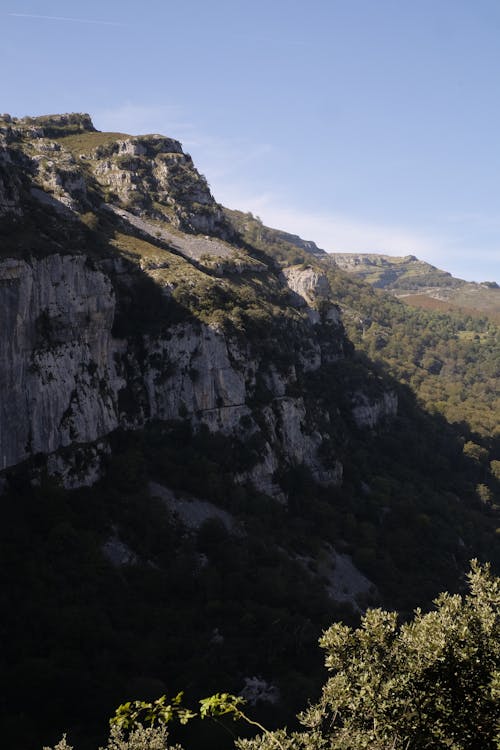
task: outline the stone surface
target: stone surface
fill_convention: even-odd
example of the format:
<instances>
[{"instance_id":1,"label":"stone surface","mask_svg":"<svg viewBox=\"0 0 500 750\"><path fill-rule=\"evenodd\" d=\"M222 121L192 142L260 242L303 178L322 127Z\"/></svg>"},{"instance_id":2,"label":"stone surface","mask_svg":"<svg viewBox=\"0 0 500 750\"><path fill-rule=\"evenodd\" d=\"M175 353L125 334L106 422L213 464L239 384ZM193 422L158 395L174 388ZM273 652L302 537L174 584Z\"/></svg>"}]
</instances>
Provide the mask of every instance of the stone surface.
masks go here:
<instances>
[{"instance_id":1,"label":"stone surface","mask_svg":"<svg viewBox=\"0 0 500 750\"><path fill-rule=\"evenodd\" d=\"M227 512L208 501L197 498L189 497L179 497L173 492L167 488L155 482L150 482L149 489L152 497L159 498L166 505L170 512L174 514L186 528L193 530L197 530L208 520L218 520L224 525L227 531L237 535L241 535L241 530L239 529L235 519Z\"/></svg>"},{"instance_id":2,"label":"stone surface","mask_svg":"<svg viewBox=\"0 0 500 750\"><path fill-rule=\"evenodd\" d=\"M390 391L384 393L379 397L375 399L368 397L365 393L357 392L355 396L353 410L353 416L357 426L360 428L375 428L382 420L394 418L397 414L398 400L395 392Z\"/></svg>"},{"instance_id":3,"label":"stone surface","mask_svg":"<svg viewBox=\"0 0 500 750\"><path fill-rule=\"evenodd\" d=\"M183 230L205 234L223 233L227 228L222 209L214 200L205 177L196 170L189 154L184 154L178 141L158 136L140 136L120 141L96 149L89 164L99 185L114 194L122 207L139 216L166 221Z\"/></svg>"},{"instance_id":4,"label":"stone surface","mask_svg":"<svg viewBox=\"0 0 500 750\"><path fill-rule=\"evenodd\" d=\"M330 324L340 325L341 321L339 308L333 302L330 284L326 275L310 267L293 266L282 270L289 288L306 304L310 321L314 324L321 322L321 315L317 308L323 303L323 317Z\"/></svg>"},{"instance_id":5,"label":"stone surface","mask_svg":"<svg viewBox=\"0 0 500 750\"><path fill-rule=\"evenodd\" d=\"M0 464L3 469L38 453L50 453L73 442L91 442L113 430L118 425L113 394L119 387L113 356L114 350L111 340L111 328L114 311L114 297L109 279L101 272L89 268L85 257L52 255L42 260L34 260L31 264L21 260L8 259L0 262L0 378Z\"/></svg>"}]
</instances>

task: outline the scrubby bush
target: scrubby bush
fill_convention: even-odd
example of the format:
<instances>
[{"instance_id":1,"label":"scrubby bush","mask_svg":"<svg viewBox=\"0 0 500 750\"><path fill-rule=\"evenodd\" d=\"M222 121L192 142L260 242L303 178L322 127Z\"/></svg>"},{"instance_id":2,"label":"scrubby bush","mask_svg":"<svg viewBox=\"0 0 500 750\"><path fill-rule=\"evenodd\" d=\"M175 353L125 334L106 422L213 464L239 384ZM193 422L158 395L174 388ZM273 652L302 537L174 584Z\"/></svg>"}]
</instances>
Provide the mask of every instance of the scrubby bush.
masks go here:
<instances>
[{"instance_id":1,"label":"scrubby bush","mask_svg":"<svg viewBox=\"0 0 500 750\"><path fill-rule=\"evenodd\" d=\"M108 741L105 748L99 748L99 750L182 750L180 745L173 746L168 744L168 732L167 728L163 726L149 727L138 725L129 733L117 726L112 726ZM73 750L72 746L68 744L65 735L58 744L54 746L53 750ZM43 750L52 750L47 747Z\"/></svg>"},{"instance_id":2,"label":"scrubby bush","mask_svg":"<svg viewBox=\"0 0 500 750\"><path fill-rule=\"evenodd\" d=\"M252 741L241 740L236 744L240 750L273 750L277 747L310 750L359 750L366 748L381 750L494 750L500 746L500 579L492 576L488 566L481 567L475 561L469 574L470 592L467 596L442 594L435 600L435 609L426 615L418 609L412 621L399 626L396 613L376 609L368 611L356 630L337 622L324 633L320 643L326 651L326 665L331 675L324 687L321 699L300 717L306 731L290 736L278 732Z\"/></svg>"}]
</instances>

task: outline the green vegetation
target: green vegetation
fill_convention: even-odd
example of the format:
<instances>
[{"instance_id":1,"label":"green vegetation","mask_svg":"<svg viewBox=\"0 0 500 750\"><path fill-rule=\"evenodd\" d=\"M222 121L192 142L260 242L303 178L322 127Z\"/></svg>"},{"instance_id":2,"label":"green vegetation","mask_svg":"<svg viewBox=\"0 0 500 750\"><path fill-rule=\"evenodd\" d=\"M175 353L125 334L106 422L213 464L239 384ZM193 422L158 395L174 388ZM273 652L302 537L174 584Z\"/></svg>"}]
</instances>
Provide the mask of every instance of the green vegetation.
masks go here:
<instances>
[{"instance_id":1,"label":"green vegetation","mask_svg":"<svg viewBox=\"0 0 500 750\"><path fill-rule=\"evenodd\" d=\"M12 750L25 750L55 741L63 726L72 742L83 747L95 747L103 738L107 718L115 706L138 694L148 697L184 689L188 700L220 690L236 693L243 688L245 677L260 675L279 686L282 701L271 710L262 707L256 716L272 727L288 720L321 683L322 666L314 645L322 629L339 617L355 622L351 607L330 601L320 580L313 578L289 547L302 537L308 545L309 523L305 529L280 504L232 482L233 462L248 466L247 447L242 445L240 457L230 440L205 434L192 435L188 424L159 425L148 434L116 434L107 478L94 488L67 492L47 482L37 489L20 476L4 499L5 513L0 535L0 564L3 605L2 634L10 648L2 653L1 669L9 689L1 708L0 721L4 743ZM150 476L172 488L189 503L192 491L205 500L222 499L241 529L236 535L216 520L208 520L190 533L146 487ZM132 554L121 564L113 564L103 549L108 540L118 539ZM203 748L222 748L224 741L215 725L203 741ZM188 730L193 746L200 743L196 727Z\"/></svg>"},{"instance_id":2,"label":"green vegetation","mask_svg":"<svg viewBox=\"0 0 500 750\"><path fill-rule=\"evenodd\" d=\"M435 610L425 615L418 609L412 621L399 625L396 613L370 609L363 618L360 627L354 630L341 624L334 625L322 636L321 643L326 652L326 665L330 674L319 702L307 709L300 719L306 730L289 735L281 732L255 740L237 742L239 750L275 750L276 746L298 750L356 750L369 747L378 750L449 750L496 750L500 745L500 579L493 577L487 566L482 569L474 563L469 577L470 593L466 596L442 594L435 600Z\"/></svg>"},{"instance_id":3,"label":"green vegetation","mask_svg":"<svg viewBox=\"0 0 500 750\"><path fill-rule=\"evenodd\" d=\"M493 576L488 565L482 567L474 560L468 576L470 591L467 595L441 594L434 602L434 609L425 615L418 609L411 620L400 625L397 613L374 609L368 610L355 630L341 623L333 624L321 637L329 676L318 702L309 706L299 718L304 728L300 732L270 731L247 715L242 708L245 702L241 697L218 693L199 701L199 713L181 706L182 692L169 702L165 695L153 701L135 701L120 705L111 722L111 739L124 750L167 750L165 726L176 719L184 724L199 717L223 720L226 716L257 727L262 733L259 738L235 740L238 750L360 750L368 747L379 750L496 750L500 745L500 579Z\"/></svg>"},{"instance_id":4,"label":"green vegetation","mask_svg":"<svg viewBox=\"0 0 500 750\"><path fill-rule=\"evenodd\" d=\"M228 219L238 232L243 240L251 247L260 249L283 265L294 265L311 261L311 253L306 242L280 231L266 227L258 217L254 217L251 212L246 213L225 209Z\"/></svg>"},{"instance_id":5,"label":"green vegetation","mask_svg":"<svg viewBox=\"0 0 500 750\"><path fill-rule=\"evenodd\" d=\"M363 351L399 381L410 386L426 409L443 414L448 421L461 425L463 439L467 440L473 432L478 434L492 453L491 458L497 459L498 446L494 443L500 421L500 396L497 377L500 365L500 327L490 320L456 313L446 314L414 309L386 295L379 294L342 274L331 274L330 279L334 295L344 309L344 320L348 334L358 350Z\"/></svg>"},{"instance_id":6,"label":"green vegetation","mask_svg":"<svg viewBox=\"0 0 500 750\"><path fill-rule=\"evenodd\" d=\"M106 719L116 705L141 694L146 701L166 691L171 695L185 688L187 704L214 691L240 692L246 676L258 675L278 686L280 702L256 707L255 719L268 728L292 722L293 713L317 695L324 676L315 646L320 631L336 620L356 624L357 615L349 603L336 603L327 595L324 562L331 558L326 542L349 554L377 586L380 598L408 614L415 605L429 601L443 585L455 589L458 571L473 551L498 561L498 543L487 507L476 501L473 482L467 502L468 462L443 423L437 424L416 412L379 437L361 431L345 445L345 485L337 490L317 486L303 466L287 470L280 479L290 498L287 507L255 492L254 488L234 484L234 473L252 467L261 446L202 431L193 432L188 422L152 425L142 432L115 434L106 478L93 488L67 492L46 481L38 488L28 484L22 467L4 499L4 523L0 531L0 567L4 600L2 631L9 648L2 656L2 672L9 687L0 717L4 740L12 750L36 749L56 738L65 727L72 742L83 750L102 742ZM228 512L236 525L232 532L215 517L189 532L147 488L149 477L174 491L188 506L193 496L205 499ZM224 748L226 740L216 727L192 725L178 736L188 747ZM104 551L109 540L117 539L129 552L122 564L112 564ZM338 386L354 374L340 365L327 376ZM446 445L452 472L444 461ZM335 429L352 430L345 421ZM349 411L338 403L345 420Z\"/></svg>"},{"instance_id":7,"label":"green vegetation","mask_svg":"<svg viewBox=\"0 0 500 750\"><path fill-rule=\"evenodd\" d=\"M110 721L110 725L126 729L133 729L140 725L146 724L150 726L163 725L175 720L185 724L196 716L196 713L182 706L183 691L169 700L165 694L153 701L129 701L119 706Z\"/></svg>"},{"instance_id":8,"label":"green vegetation","mask_svg":"<svg viewBox=\"0 0 500 750\"><path fill-rule=\"evenodd\" d=\"M102 146L106 146L118 140L124 140L131 137L127 134L118 132L111 132L91 131L89 132L81 132L69 135L63 135L55 139L61 146L69 151L76 157L82 154L88 155L96 148Z\"/></svg>"},{"instance_id":9,"label":"green vegetation","mask_svg":"<svg viewBox=\"0 0 500 750\"><path fill-rule=\"evenodd\" d=\"M288 296L274 270L250 256L248 267L231 272L231 265L227 263L227 269L222 279L204 265L186 258L171 248L159 238L147 240L139 237L135 234L117 231L110 234L110 247L135 263L139 262L156 285L158 293L152 296L158 297L162 286L171 289L171 299L178 312L184 310L184 319L196 320L217 327L228 335L249 343L257 343L261 354L266 346L266 339L271 338L269 342L278 365L280 354L272 338L273 334L280 342L280 349L290 357L297 344L297 339L301 334L303 315L289 304ZM138 318L127 313L128 326L134 326ZM176 321L170 317L170 323ZM141 331L141 324L136 329Z\"/></svg>"},{"instance_id":10,"label":"green vegetation","mask_svg":"<svg viewBox=\"0 0 500 750\"><path fill-rule=\"evenodd\" d=\"M385 373L411 388L422 407L431 413L444 416L446 420L454 424L456 433L464 445L469 439L481 444L487 451L490 460L500 460L500 392L498 386L498 373L500 369L500 326L492 319L476 312L472 315L459 310L439 311L414 308L360 281L356 277L339 269L329 256L319 257L284 240L282 234L264 226L250 214L230 212L231 219L244 238L272 256L283 266L305 264L327 274L332 290L332 300L340 305L347 334L359 353L363 353ZM410 258L390 259L396 266L429 266ZM495 481L486 469L485 475L493 490L497 492ZM375 272L385 259L376 256ZM434 269L443 280L449 277L444 272ZM489 294L498 294L498 290L485 289Z\"/></svg>"}]
</instances>

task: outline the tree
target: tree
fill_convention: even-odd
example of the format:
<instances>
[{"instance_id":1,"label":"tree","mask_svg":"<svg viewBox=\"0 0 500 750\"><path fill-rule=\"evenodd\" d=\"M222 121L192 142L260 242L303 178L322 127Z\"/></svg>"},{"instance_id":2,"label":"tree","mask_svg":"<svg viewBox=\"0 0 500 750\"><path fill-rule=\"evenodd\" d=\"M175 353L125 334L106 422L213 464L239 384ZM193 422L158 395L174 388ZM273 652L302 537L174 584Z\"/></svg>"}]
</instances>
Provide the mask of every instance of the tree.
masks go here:
<instances>
[{"instance_id":1,"label":"tree","mask_svg":"<svg viewBox=\"0 0 500 750\"><path fill-rule=\"evenodd\" d=\"M321 644L326 651L326 665L331 674L323 690L321 699L300 717L306 730L291 736L278 735L282 747L309 750L360 750L364 748L387 750L493 750L500 747L500 579L493 576L488 565L482 567L474 560L469 575L470 593L466 596L442 594L435 600L435 610L425 614L417 610L412 621L399 626L396 613L373 609L366 613L359 628L352 629L340 623L333 625L322 635ZM237 743L240 750L272 750L271 736Z\"/></svg>"},{"instance_id":2,"label":"tree","mask_svg":"<svg viewBox=\"0 0 500 750\"><path fill-rule=\"evenodd\" d=\"M485 463L488 458L488 451L481 446L471 441L467 441L464 445L463 450L464 455L474 460L479 463Z\"/></svg>"},{"instance_id":3,"label":"tree","mask_svg":"<svg viewBox=\"0 0 500 750\"><path fill-rule=\"evenodd\" d=\"M496 460L494 460L490 462L490 470L492 474L495 478L496 480L500 481L500 461Z\"/></svg>"}]
</instances>

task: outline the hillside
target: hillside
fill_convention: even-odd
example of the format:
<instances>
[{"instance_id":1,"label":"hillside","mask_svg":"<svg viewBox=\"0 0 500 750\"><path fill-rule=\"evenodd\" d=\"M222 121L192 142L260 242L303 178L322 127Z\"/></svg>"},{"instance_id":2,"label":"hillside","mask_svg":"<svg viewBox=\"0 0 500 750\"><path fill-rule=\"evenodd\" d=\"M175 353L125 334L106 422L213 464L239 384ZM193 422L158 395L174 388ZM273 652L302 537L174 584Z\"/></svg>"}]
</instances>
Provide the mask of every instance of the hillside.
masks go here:
<instances>
[{"instance_id":1,"label":"hillside","mask_svg":"<svg viewBox=\"0 0 500 750\"><path fill-rule=\"evenodd\" d=\"M496 379L500 334L493 320L415 310L339 269L314 243L262 225L253 215L222 208L178 141L159 135L140 136L96 132L87 114L18 119L0 117L0 426L1 488L4 511L1 538L4 655L2 667L9 690L1 710L2 731L9 747L28 749L57 740L63 730L90 747L104 734L108 715L124 700L186 690L188 699L223 689L236 693L262 685L256 709L272 726L291 721L296 710L317 694L324 678L316 644L321 631L337 619L354 625L369 602L395 607L406 617L416 605L427 606L438 591L459 589L470 558L489 559L498 570L500 466L499 397ZM223 748L223 737L190 737L191 747Z\"/></svg>"},{"instance_id":2,"label":"hillside","mask_svg":"<svg viewBox=\"0 0 500 750\"><path fill-rule=\"evenodd\" d=\"M486 315L497 322L500 322L500 288L496 281L470 282L454 277L448 272L442 270L413 256L397 257L375 254L333 253L331 257L334 263L343 270L379 289L389 292L412 306L439 312L459 312L470 315Z\"/></svg>"}]
</instances>

